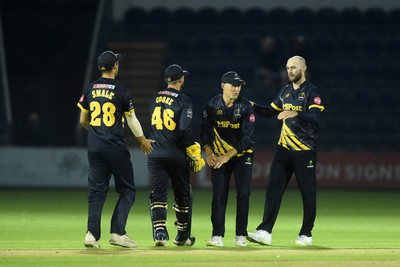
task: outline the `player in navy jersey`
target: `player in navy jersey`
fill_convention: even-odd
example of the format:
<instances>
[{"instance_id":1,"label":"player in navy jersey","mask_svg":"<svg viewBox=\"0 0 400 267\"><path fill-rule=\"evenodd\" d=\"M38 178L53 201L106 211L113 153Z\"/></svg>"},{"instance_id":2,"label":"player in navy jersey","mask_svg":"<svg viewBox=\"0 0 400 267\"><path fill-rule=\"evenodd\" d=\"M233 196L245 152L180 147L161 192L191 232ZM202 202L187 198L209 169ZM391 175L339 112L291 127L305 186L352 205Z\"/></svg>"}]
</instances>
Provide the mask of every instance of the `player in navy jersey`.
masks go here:
<instances>
[{"instance_id":1,"label":"player in navy jersey","mask_svg":"<svg viewBox=\"0 0 400 267\"><path fill-rule=\"evenodd\" d=\"M139 142L144 153L149 154L152 150L151 140L144 137L141 125L135 115L133 104L126 88L115 79L118 74L120 55L107 50L97 58L98 67L101 72L101 77L90 84L84 91L77 105L81 109L80 118L81 125L88 130L88 152L89 166L88 189L88 202L89 206L88 213L87 232L84 242L84 246L98 248L101 234L101 215L109 187L110 175L114 175L116 191L120 194L112 216L110 230L111 236L109 243L113 245L132 248L137 246L136 242L127 236L125 228L129 212L135 200L135 186L132 165L124 136L124 119Z\"/></svg>"},{"instance_id":2,"label":"player in navy jersey","mask_svg":"<svg viewBox=\"0 0 400 267\"><path fill-rule=\"evenodd\" d=\"M152 190L150 196L150 206L153 231L153 238L156 246L165 246L169 237L167 229L167 204L168 180L170 179L175 198L175 202L173 206L176 216L177 235L173 242L177 246L192 246L196 240L191 234L192 200L190 181L190 167L187 157L190 157L193 163L192 170L198 173L205 163L201 155L201 146L193 139L191 127L193 113L192 108L192 100L181 92L184 86L185 78L189 73L181 68L179 65L173 64L166 68L164 74L167 85L166 89L157 92L150 102L151 124L151 129L150 138L155 139L154 150L148 158L148 166L152 182Z\"/></svg>"},{"instance_id":3,"label":"player in navy jersey","mask_svg":"<svg viewBox=\"0 0 400 267\"><path fill-rule=\"evenodd\" d=\"M271 167L267 189L263 220L254 233L248 233L248 240L265 245L272 245L272 230L278 214L284 192L291 177L294 172L302 196L303 204L303 222L295 246L312 246L312 231L316 215L316 167L317 159L316 150L318 139L318 125L320 114L324 109L319 90L312 84L306 80L306 60L299 56L294 56L287 61L286 67L290 83L282 88L273 102L268 106L260 106L254 103L254 109L260 116L271 117L278 114L277 118L282 121L282 129Z\"/></svg>"},{"instance_id":4,"label":"player in navy jersey","mask_svg":"<svg viewBox=\"0 0 400 267\"><path fill-rule=\"evenodd\" d=\"M201 142L207 155L206 162L211 168L211 178L213 189L211 222L213 227L211 239L207 243L208 246L223 246L223 239L225 232L225 216L231 175L234 174L237 195L236 202L236 230L235 245L240 246L247 246L246 242L248 219L250 187L252 178L253 156L253 138L255 117L253 113L253 109L249 101L239 95L242 87L245 83L235 71L229 71L222 76L221 81L221 85L223 93L216 96L209 100L204 109L201 130Z\"/></svg>"}]
</instances>

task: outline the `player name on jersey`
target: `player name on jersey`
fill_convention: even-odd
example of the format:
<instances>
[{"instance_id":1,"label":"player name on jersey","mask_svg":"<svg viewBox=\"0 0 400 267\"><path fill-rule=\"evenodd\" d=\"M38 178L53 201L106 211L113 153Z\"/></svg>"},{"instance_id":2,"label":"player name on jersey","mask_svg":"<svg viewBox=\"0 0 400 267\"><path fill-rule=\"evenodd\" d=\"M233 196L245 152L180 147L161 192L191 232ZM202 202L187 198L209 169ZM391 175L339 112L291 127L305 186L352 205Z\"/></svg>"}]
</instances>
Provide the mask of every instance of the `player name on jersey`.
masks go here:
<instances>
[{"instance_id":1,"label":"player name on jersey","mask_svg":"<svg viewBox=\"0 0 400 267\"><path fill-rule=\"evenodd\" d=\"M115 94L112 92L107 91L109 90L103 90L97 89L99 90L93 90L92 93L92 97L94 98L99 97L103 97L107 98L111 100Z\"/></svg>"},{"instance_id":2,"label":"player name on jersey","mask_svg":"<svg viewBox=\"0 0 400 267\"><path fill-rule=\"evenodd\" d=\"M168 105L172 105L172 102L175 100L169 97L164 96L160 96L156 98L156 103L164 103Z\"/></svg>"}]
</instances>

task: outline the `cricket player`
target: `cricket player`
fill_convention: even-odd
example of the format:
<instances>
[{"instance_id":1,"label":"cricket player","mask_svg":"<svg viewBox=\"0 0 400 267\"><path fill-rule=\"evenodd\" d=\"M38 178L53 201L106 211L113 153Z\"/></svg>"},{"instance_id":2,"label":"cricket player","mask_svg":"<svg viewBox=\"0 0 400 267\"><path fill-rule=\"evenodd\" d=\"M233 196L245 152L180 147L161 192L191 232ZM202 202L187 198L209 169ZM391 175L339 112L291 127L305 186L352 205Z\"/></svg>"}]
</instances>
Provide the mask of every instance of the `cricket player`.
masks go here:
<instances>
[{"instance_id":1,"label":"cricket player","mask_svg":"<svg viewBox=\"0 0 400 267\"><path fill-rule=\"evenodd\" d=\"M316 215L316 171L317 157L316 150L318 139L318 125L320 114L324 109L322 99L316 86L306 80L306 72L307 68L305 59L299 56L293 56L287 62L286 68L290 83L282 88L273 102L267 107L254 104L254 109L260 116L271 117L277 114L277 118L282 121L282 129L271 166L267 188L263 220L254 233L248 232L248 240L264 245L272 245L272 230L278 214L283 195L293 173L294 173L302 196L303 204L303 222L298 237L295 241L295 246L312 246L312 231Z\"/></svg>"},{"instance_id":2,"label":"cricket player","mask_svg":"<svg viewBox=\"0 0 400 267\"><path fill-rule=\"evenodd\" d=\"M229 71L221 77L221 83L222 93L210 99L204 108L201 129L201 142L207 155L206 162L211 167L211 178L213 190L211 219L213 228L211 238L207 243L208 246L215 246L220 247L224 245L223 240L225 232L225 217L228 198L231 175L234 174L236 190L236 216L235 245L241 247L246 246L249 205L250 187L252 178L253 160L253 137L255 121L253 109L250 102L246 99L240 96L240 92L243 85L245 85L245 81L240 78L239 74L233 71Z\"/></svg>"},{"instance_id":3,"label":"cricket player","mask_svg":"<svg viewBox=\"0 0 400 267\"><path fill-rule=\"evenodd\" d=\"M151 130L150 137L155 140L154 146L154 150L148 158L148 168L151 176L152 186L152 190L150 196L150 202L151 216L153 231L153 237L155 246L166 246L169 236L167 228L167 204L168 182L170 179L175 199L173 206L176 216L176 220L177 234L173 242L176 246L192 246L195 242L195 237L191 235L192 199L190 180L190 170L196 172L200 171L205 164L204 160L201 155L201 146L193 139L191 126L193 114L191 99L180 91L184 88L185 80L189 73L176 64L172 64L165 69L164 74L167 85L166 89L160 91L155 94L150 103L151 121Z\"/></svg>"},{"instance_id":4,"label":"cricket player","mask_svg":"<svg viewBox=\"0 0 400 267\"><path fill-rule=\"evenodd\" d=\"M136 242L127 236L125 228L129 212L134 202L136 193L133 170L129 152L125 141L123 125L125 120L140 144L143 152L147 154L151 153L153 140L146 139L143 133L141 125L135 115L132 99L129 97L127 89L120 83L116 79L119 69L120 54L116 54L111 51L105 51L97 59L98 67L101 72L101 77L87 86L77 105L81 109L80 122L83 127L88 130L88 152L89 166L88 189L88 202L89 208L88 212L87 231L84 242L85 247L99 248L100 246L98 242L101 236L101 215L109 187L110 175L114 175L116 191L120 194L116 205L111 219L110 236L109 244L129 248L133 248L137 246Z\"/></svg>"}]
</instances>

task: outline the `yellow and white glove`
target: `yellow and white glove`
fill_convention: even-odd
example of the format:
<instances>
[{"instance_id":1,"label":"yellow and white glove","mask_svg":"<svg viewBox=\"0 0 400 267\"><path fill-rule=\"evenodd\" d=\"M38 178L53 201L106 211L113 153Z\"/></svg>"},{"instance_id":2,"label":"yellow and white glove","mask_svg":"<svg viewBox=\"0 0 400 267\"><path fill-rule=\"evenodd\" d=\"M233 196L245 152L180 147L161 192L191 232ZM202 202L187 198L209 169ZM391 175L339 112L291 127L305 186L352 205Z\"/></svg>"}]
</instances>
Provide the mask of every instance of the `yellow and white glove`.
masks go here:
<instances>
[{"instance_id":1,"label":"yellow and white glove","mask_svg":"<svg viewBox=\"0 0 400 267\"><path fill-rule=\"evenodd\" d=\"M190 169L193 172L198 172L202 169L205 164L205 162L201 155L201 147L199 143L195 142L196 143L186 148L186 155L187 153Z\"/></svg>"}]
</instances>

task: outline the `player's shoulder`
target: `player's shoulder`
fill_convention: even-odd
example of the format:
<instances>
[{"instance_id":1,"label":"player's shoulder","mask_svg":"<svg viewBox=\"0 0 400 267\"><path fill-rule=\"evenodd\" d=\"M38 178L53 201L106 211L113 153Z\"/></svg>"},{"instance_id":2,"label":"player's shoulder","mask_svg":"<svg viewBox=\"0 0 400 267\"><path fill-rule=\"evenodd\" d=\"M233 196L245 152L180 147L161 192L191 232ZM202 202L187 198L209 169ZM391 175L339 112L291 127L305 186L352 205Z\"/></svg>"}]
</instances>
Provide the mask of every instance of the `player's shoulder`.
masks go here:
<instances>
[{"instance_id":1,"label":"player's shoulder","mask_svg":"<svg viewBox=\"0 0 400 267\"><path fill-rule=\"evenodd\" d=\"M309 95L320 95L320 91L318 87L312 83L307 81L307 83L305 87L305 92Z\"/></svg>"},{"instance_id":2,"label":"player's shoulder","mask_svg":"<svg viewBox=\"0 0 400 267\"><path fill-rule=\"evenodd\" d=\"M190 97L188 95L181 93L178 95L178 99L179 97L182 101L186 102L190 102L192 101Z\"/></svg>"},{"instance_id":3,"label":"player's shoulder","mask_svg":"<svg viewBox=\"0 0 400 267\"><path fill-rule=\"evenodd\" d=\"M223 95L220 94L216 95L211 98L207 101L207 105L212 106L218 105L222 104L222 96Z\"/></svg>"},{"instance_id":4,"label":"player's shoulder","mask_svg":"<svg viewBox=\"0 0 400 267\"><path fill-rule=\"evenodd\" d=\"M239 105L246 107L251 107L251 105L250 101L246 98L242 96L239 96L236 102Z\"/></svg>"},{"instance_id":5,"label":"player's shoulder","mask_svg":"<svg viewBox=\"0 0 400 267\"><path fill-rule=\"evenodd\" d=\"M309 81L306 81L305 88L306 86L306 90L312 91L313 90L318 90L318 87L314 84Z\"/></svg>"},{"instance_id":6,"label":"player's shoulder","mask_svg":"<svg viewBox=\"0 0 400 267\"><path fill-rule=\"evenodd\" d=\"M278 95L281 96L285 94L286 92L291 90L292 89L292 85L291 84L287 84L287 85L282 86L279 91Z\"/></svg>"}]
</instances>

